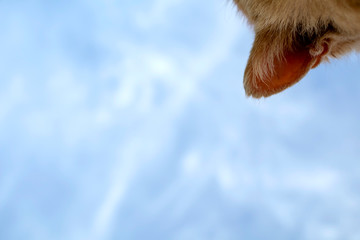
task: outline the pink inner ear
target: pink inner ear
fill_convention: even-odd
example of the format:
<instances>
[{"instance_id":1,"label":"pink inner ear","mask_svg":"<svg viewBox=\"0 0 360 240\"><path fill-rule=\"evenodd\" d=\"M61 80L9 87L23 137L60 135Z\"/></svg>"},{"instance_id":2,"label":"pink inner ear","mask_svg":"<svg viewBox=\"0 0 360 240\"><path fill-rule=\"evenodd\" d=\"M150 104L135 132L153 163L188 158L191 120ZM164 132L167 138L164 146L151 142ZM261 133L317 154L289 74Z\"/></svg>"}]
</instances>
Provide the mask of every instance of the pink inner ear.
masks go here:
<instances>
[{"instance_id":1,"label":"pink inner ear","mask_svg":"<svg viewBox=\"0 0 360 240\"><path fill-rule=\"evenodd\" d=\"M280 48L275 44L281 44L289 35L287 32L278 34L267 30L258 32L257 31L244 76L244 87L247 95L257 98L270 96L279 92L287 88L301 80L311 68L315 68L321 63L323 56L329 52L329 47L327 42L325 39L321 48L315 48L313 49L307 45L297 44L297 46L290 47L285 44ZM281 51L281 57L275 57L277 51ZM274 35L276 39L269 37Z\"/></svg>"},{"instance_id":2,"label":"pink inner ear","mask_svg":"<svg viewBox=\"0 0 360 240\"><path fill-rule=\"evenodd\" d=\"M284 56L285 61L281 62L282 61L276 61L275 64L276 73L274 77L270 79L271 85L275 88L282 87L286 87L291 85L295 83L299 80L308 72L311 63L313 60L307 49L295 52L291 52L285 53L285 58Z\"/></svg>"},{"instance_id":3,"label":"pink inner ear","mask_svg":"<svg viewBox=\"0 0 360 240\"><path fill-rule=\"evenodd\" d=\"M323 52L317 56L312 56L309 52L309 48L302 48L292 51L287 51L283 53L283 57L279 59L278 58L274 60L272 75L268 77L262 78L255 74L248 75L254 79L251 80L247 79L245 82L245 89L247 94L256 98L263 97L267 97L279 92L287 88L296 83L304 77L309 70L318 66L321 62L322 58L329 50L327 44L324 44ZM249 72L249 69L245 70ZM250 68L251 64L248 67Z\"/></svg>"},{"instance_id":4,"label":"pink inner ear","mask_svg":"<svg viewBox=\"0 0 360 240\"><path fill-rule=\"evenodd\" d=\"M273 75L268 78L262 79L256 77L254 87L257 89L251 89L251 95L255 97L259 97L263 96L266 97L279 92L294 84L300 80L309 70L313 64L314 60L307 49L301 49L303 50L292 52L288 52L284 53L284 57L281 59L275 59L274 64Z\"/></svg>"}]
</instances>

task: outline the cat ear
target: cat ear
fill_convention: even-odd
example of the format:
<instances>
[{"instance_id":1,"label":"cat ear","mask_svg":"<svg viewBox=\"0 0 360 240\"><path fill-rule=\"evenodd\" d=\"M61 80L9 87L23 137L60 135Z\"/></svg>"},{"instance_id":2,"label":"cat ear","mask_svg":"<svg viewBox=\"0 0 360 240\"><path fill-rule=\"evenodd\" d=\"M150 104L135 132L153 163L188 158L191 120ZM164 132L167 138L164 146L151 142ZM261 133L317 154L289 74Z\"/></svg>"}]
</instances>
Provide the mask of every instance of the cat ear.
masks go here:
<instances>
[{"instance_id":1,"label":"cat ear","mask_svg":"<svg viewBox=\"0 0 360 240\"><path fill-rule=\"evenodd\" d=\"M256 34L255 39L246 68L244 76L244 87L247 96L251 96L255 98L267 97L282 91L296 83L304 77L310 69L318 66L321 62L323 57L328 51L328 47L326 43L322 44L320 47L314 48L311 43L306 42L299 44L300 41L288 39L289 34L284 34L285 38L280 34L268 32L260 32Z\"/></svg>"}]
</instances>

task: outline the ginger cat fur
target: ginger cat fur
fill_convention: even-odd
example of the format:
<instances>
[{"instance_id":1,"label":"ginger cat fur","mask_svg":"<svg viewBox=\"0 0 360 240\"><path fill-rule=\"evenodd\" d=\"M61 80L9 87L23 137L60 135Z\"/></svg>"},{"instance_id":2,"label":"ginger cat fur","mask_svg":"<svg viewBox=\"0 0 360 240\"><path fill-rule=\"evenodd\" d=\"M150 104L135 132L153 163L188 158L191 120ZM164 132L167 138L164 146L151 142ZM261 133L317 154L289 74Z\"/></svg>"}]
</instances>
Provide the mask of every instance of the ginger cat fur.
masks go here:
<instances>
[{"instance_id":1,"label":"ginger cat fur","mask_svg":"<svg viewBox=\"0 0 360 240\"><path fill-rule=\"evenodd\" d=\"M352 51L360 51L360 0L233 0L241 12L245 15L255 32L255 38L244 75L244 86L246 95L256 98L267 97L282 91L296 83L304 77L310 69L331 58L338 58Z\"/></svg>"}]
</instances>

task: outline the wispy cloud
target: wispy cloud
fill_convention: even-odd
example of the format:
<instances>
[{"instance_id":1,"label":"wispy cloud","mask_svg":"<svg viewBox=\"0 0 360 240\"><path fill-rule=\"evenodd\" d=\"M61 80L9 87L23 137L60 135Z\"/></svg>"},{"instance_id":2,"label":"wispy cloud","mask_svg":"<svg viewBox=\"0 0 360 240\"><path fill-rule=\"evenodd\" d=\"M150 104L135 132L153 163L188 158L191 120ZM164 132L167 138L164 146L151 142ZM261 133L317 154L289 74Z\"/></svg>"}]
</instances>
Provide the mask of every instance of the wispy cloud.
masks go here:
<instances>
[{"instance_id":1,"label":"wispy cloud","mask_svg":"<svg viewBox=\"0 0 360 240\"><path fill-rule=\"evenodd\" d=\"M297 237L305 239L356 239L359 213L358 170L355 166L360 150L359 115L354 107L341 108L341 114L332 111L327 99L334 103L348 99L348 94L340 95L349 87L337 88L337 78L328 75L321 69L285 93L260 101L246 99L241 88L242 75L251 43L252 34L236 15L234 7L222 1L159 0L142 2L96 1L51 4L40 1L30 7L0 3L18 14L17 31L0 24L4 32L15 41L0 39L0 48L7 54L14 53L8 60L0 59L7 67L0 74L0 94L0 212L0 222L8 224L0 228L0 239L14 239L23 234L29 239L222 239L287 239ZM320 81L317 75L329 78L329 91L338 94L337 99L323 91L317 92L314 81ZM11 12L3 14L6 19L12 19Z\"/></svg>"}]
</instances>

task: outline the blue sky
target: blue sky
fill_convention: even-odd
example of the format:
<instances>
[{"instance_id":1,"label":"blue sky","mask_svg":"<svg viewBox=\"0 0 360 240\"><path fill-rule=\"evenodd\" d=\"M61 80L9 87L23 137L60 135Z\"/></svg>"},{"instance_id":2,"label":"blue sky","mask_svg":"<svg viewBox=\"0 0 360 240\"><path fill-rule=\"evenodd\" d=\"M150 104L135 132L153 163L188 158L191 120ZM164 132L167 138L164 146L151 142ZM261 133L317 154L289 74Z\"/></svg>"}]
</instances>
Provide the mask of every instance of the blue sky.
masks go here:
<instances>
[{"instance_id":1,"label":"blue sky","mask_svg":"<svg viewBox=\"0 0 360 240\"><path fill-rule=\"evenodd\" d=\"M284 92L267 99L257 100L246 98L242 86L242 76L254 35L230 2L222 0L198 1L185 0L103 1L34 1L0 1L0 8L0 118L0 239L85 239L90 240L105 239L218 239L271 240L292 239L311 240L360 239L360 197L360 170L358 161L360 156L359 57L354 54L315 69L296 85Z\"/></svg>"}]
</instances>

